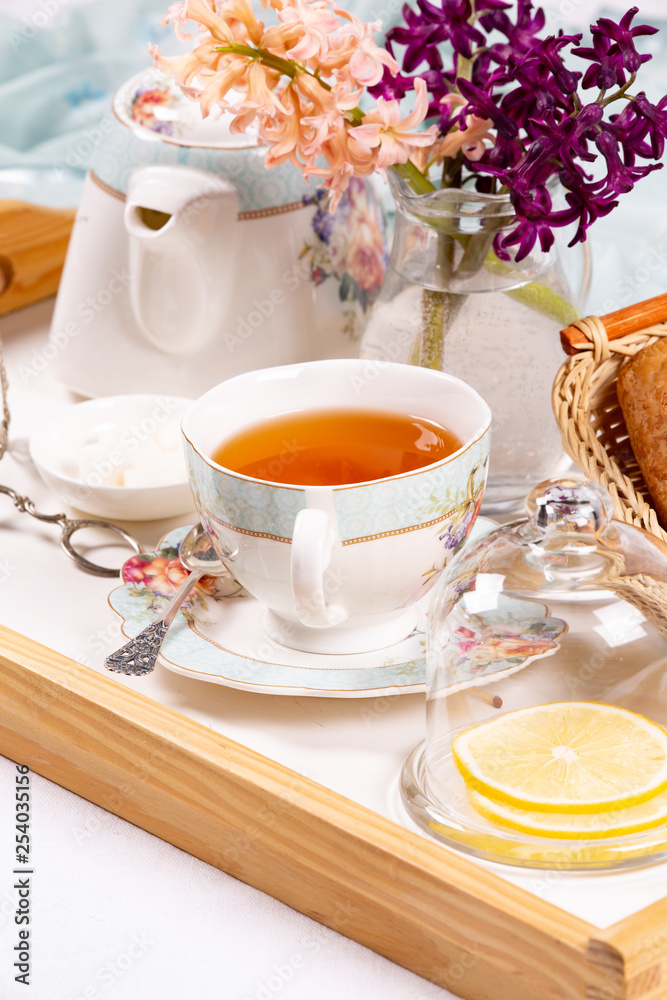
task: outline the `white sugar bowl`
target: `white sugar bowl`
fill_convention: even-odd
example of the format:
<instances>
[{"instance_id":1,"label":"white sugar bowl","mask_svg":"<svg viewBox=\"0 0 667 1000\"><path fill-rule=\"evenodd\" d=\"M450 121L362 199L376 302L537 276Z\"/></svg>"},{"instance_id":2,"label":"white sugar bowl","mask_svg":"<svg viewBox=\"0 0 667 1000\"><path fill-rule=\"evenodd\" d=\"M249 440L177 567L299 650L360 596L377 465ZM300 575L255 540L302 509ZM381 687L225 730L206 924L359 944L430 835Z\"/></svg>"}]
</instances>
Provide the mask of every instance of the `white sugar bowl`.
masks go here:
<instances>
[{"instance_id":1,"label":"white sugar bowl","mask_svg":"<svg viewBox=\"0 0 667 1000\"><path fill-rule=\"evenodd\" d=\"M101 518L127 520L157 520L195 511L189 484L180 428L181 417L192 401L181 397L151 394L102 397L75 404L52 416L34 431L30 440L30 456L46 484L67 503L77 509Z\"/></svg>"}]
</instances>

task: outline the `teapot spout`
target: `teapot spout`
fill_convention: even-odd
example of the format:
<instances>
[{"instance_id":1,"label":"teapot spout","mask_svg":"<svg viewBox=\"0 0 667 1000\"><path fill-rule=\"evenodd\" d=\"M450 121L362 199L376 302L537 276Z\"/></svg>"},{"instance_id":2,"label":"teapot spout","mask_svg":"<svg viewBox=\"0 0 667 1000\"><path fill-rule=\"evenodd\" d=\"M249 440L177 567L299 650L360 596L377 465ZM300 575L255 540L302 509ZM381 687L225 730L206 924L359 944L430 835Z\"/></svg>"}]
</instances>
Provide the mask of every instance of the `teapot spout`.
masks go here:
<instances>
[{"instance_id":1,"label":"teapot spout","mask_svg":"<svg viewBox=\"0 0 667 1000\"><path fill-rule=\"evenodd\" d=\"M235 253L238 236L238 197L235 185L207 171L180 165L148 165L138 167L130 177L124 216L125 227L129 237L130 297L136 321L148 340L168 355L189 354L201 349L212 340L221 328L234 285Z\"/></svg>"}]
</instances>

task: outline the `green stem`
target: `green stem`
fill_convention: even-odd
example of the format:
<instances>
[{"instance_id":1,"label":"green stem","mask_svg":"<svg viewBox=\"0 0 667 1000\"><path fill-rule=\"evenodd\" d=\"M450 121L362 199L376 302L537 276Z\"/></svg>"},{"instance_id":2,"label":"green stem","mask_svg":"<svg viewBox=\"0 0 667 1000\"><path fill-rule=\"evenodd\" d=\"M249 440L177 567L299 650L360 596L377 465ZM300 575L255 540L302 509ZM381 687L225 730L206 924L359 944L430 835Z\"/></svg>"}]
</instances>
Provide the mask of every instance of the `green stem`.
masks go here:
<instances>
[{"instance_id":1,"label":"green stem","mask_svg":"<svg viewBox=\"0 0 667 1000\"><path fill-rule=\"evenodd\" d=\"M463 78L471 83L472 79L473 61L477 53L473 53L469 59L458 53L457 59L456 74L458 78ZM474 25L479 17L478 13L475 9L475 4L473 1L471 14L468 20L468 24Z\"/></svg>"},{"instance_id":2,"label":"green stem","mask_svg":"<svg viewBox=\"0 0 667 1000\"><path fill-rule=\"evenodd\" d=\"M472 81L473 58L468 59L459 54L457 60L457 79L462 78L468 81Z\"/></svg>"},{"instance_id":3,"label":"green stem","mask_svg":"<svg viewBox=\"0 0 667 1000\"><path fill-rule=\"evenodd\" d=\"M233 54L244 55L254 59L258 59L265 65L293 79L300 71L313 76L305 67L293 60L286 60L271 53L267 50L239 44L232 45L216 47L216 51L226 54ZM318 81L325 89L330 90L330 86L319 80Z\"/></svg>"},{"instance_id":4,"label":"green stem","mask_svg":"<svg viewBox=\"0 0 667 1000\"><path fill-rule=\"evenodd\" d=\"M463 155L460 151L455 157L445 157L443 161L443 170L441 188L455 187L462 187L461 182L463 162Z\"/></svg>"},{"instance_id":5,"label":"green stem","mask_svg":"<svg viewBox=\"0 0 667 1000\"><path fill-rule=\"evenodd\" d=\"M492 231L490 232L482 232L472 235L466 246L456 272L456 277L463 277L477 273L483 266L489 254L496 233Z\"/></svg>"},{"instance_id":6,"label":"green stem","mask_svg":"<svg viewBox=\"0 0 667 1000\"><path fill-rule=\"evenodd\" d=\"M303 65L293 60L287 60L273 54L265 49L239 44L216 47L216 51L226 54L234 54L246 56L254 60L258 60L264 65L292 79L301 74L307 75L314 79L324 90L331 91L331 86L320 78L318 73L313 73ZM361 124L364 116L362 109L358 107L343 112L344 117L355 125Z\"/></svg>"},{"instance_id":7,"label":"green stem","mask_svg":"<svg viewBox=\"0 0 667 1000\"><path fill-rule=\"evenodd\" d=\"M444 304L444 292L427 288L422 290L422 315L420 353L419 362L420 366L440 370L442 366L442 339Z\"/></svg>"},{"instance_id":8,"label":"green stem","mask_svg":"<svg viewBox=\"0 0 667 1000\"><path fill-rule=\"evenodd\" d=\"M436 269L439 282L444 288L423 288L421 296L421 319L420 336L414 346L411 363L437 370L444 370L444 342L468 296L449 292L443 290L451 279L454 270L457 240L444 233L438 233L437 262Z\"/></svg>"},{"instance_id":9,"label":"green stem","mask_svg":"<svg viewBox=\"0 0 667 1000\"><path fill-rule=\"evenodd\" d=\"M412 161L408 160L405 164L394 164L391 169L395 170L410 186L417 195L431 193L437 189L419 169L415 165Z\"/></svg>"},{"instance_id":10,"label":"green stem","mask_svg":"<svg viewBox=\"0 0 667 1000\"><path fill-rule=\"evenodd\" d=\"M600 102L602 107L606 107L611 103L621 98L632 99L630 95L627 95L627 91L634 83L636 79L636 73L633 73L628 81L617 91L609 97Z\"/></svg>"},{"instance_id":11,"label":"green stem","mask_svg":"<svg viewBox=\"0 0 667 1000\"><path fill-rule=\"evenodd\" d=\"M444 343L447 332L452 328L460 311L467 300L467 296L428 288L422 290L421 303L422 313L421 336L418 346L418 359L415 351L411 360L422 367L443 371L444 363Z\"/></svg>"}]
</instances>

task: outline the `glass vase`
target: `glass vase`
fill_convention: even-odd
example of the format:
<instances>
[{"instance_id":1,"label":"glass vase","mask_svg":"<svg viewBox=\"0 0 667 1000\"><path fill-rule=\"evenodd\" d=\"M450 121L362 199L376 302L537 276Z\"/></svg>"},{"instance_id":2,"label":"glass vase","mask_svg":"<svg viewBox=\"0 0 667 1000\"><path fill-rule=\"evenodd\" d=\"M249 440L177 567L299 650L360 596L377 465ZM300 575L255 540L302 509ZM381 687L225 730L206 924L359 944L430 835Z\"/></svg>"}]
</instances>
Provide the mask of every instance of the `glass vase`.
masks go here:
<instances>
[{"instance_id":1,"label":"glass vase","mask_svg":"<svg viewBox=\"0 0 667 1000\"><path fill-rule=\"evenodd\" d=\"M562 255L556 246L546 254L537 247L522 262L501 260L492 250L495 236L509 232L516 222L508 195L486 195L456 187L417 196L394 170L387 171L396 209L393 245L382 288L366 325L360 348L362 358L390 360L444 370L466 381L484 397L493 412L490 467L482 512L489 514L508 512L520 506L527 492L537 481L561 474L569 465L551 407L551 387L564 357L558 332L581 316L587 280L587 260L578 247Z\"/></svg>"}]
</instances>

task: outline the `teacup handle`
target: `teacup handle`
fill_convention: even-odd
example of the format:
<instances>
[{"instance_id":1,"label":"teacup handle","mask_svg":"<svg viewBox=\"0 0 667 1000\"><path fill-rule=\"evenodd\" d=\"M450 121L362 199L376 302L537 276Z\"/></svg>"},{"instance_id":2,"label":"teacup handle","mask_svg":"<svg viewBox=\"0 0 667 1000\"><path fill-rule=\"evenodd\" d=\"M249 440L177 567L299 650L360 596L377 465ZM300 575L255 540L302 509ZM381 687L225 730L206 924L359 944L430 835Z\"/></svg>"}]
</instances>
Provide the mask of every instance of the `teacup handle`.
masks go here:
<instances>
[{"instance_id":1,"label":"teacup handle","mask_svg":"<svg viewBox=\"0 0 667 1000\"><path fill-rule=\"evenodd\" d=\"M308 508L300 510L295 520L292 542L291 563L291 584L297 615L302 624L316 628L325 628L341 624L349 616L343 607L327 605L324 590L324 574L330 562L333 548L333 534L330 529L328 514L321 509Z\"/></svg>"}]
</instances>

